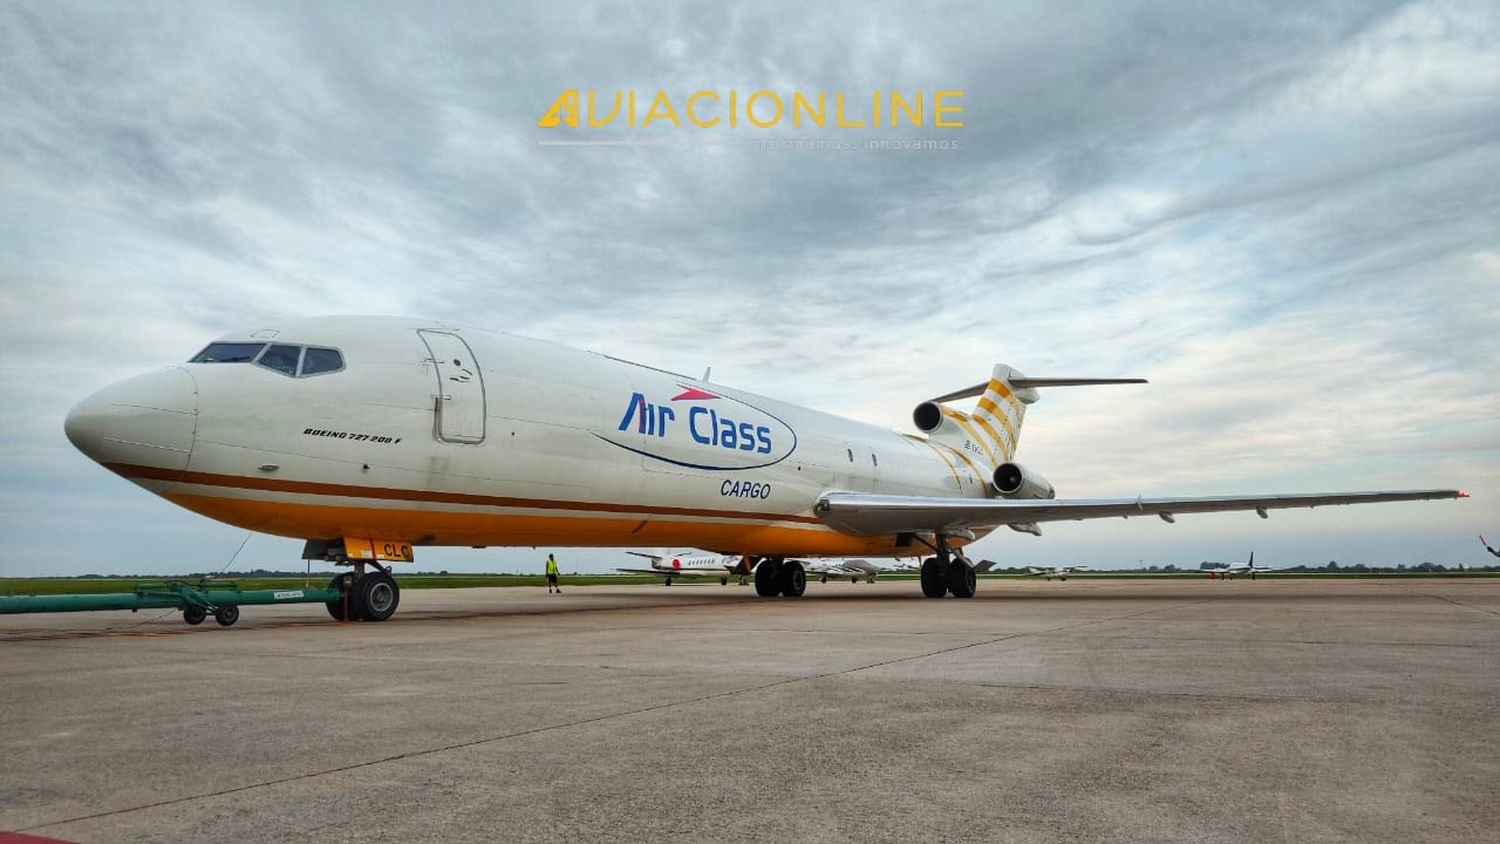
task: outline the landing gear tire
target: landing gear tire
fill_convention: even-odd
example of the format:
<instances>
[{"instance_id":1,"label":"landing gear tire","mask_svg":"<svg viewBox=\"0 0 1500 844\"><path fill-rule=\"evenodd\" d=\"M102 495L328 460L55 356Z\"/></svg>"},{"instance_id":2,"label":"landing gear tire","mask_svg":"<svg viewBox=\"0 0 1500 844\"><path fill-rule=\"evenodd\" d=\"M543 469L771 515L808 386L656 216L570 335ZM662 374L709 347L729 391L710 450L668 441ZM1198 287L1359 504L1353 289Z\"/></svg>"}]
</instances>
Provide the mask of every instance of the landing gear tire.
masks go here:
<instances>
[{"instance_id":1,"label":"landing gear tire","mask_svg":"<svg viewBox=\"0 0 1500 844\"><path fill-rule=\"evenodd\" d=\"M337 590L341 593L341 597L325 604L330 616L339 622L360 620L355 611L352 590L354 581L352 573L341 573L331 579L328 586L329 589Z\"/></svg>"},{"instance_id":2,"label":"landing gear tire","mask_svg":"<svg viewBox=\"0 0 1500 844\"><path fill-rule=\"evenodd\" d=\"M925 597L932 598L942 598L946 594L948 586L940 562L936 556L925 560L922 565L920 577L922 591Z\"/></svg>"},{"instance_id":3,"label":"landing gear tire","mask_svg":"<svg viewBox=\"0 0 1500 844\"><path fill-rule=\"evenodd\" d=\"M393 615L399 605L400 593L399 587L392 576L384 572L373 572L356 579L350 599L351 610L357 606L359 620L375 622L385 621Z\"/></svg>"},{"instance_id":4,"label":"landing gear tire","mask_svg":"<svg viewBox=\"0 0 1500 844\"><path fill-rule=\"evenodd\" d=\"M214 613L215 620L220 626L227 627L231 626L236 623L240 615L240 611L238 605L222 605L217 608Z\"/></svg>"},{"instance_id":5,"label":"landing gear tire","mask_svg":"<svg viewBox=\"0 0 1500 844\"><path fill-rule=\"evenodd\" d=\"M761 597L773 597L780 593L779 580L781 565L777 560L767 559L761 561L755 569L754 574L755 587L757 595Z\"/></svg>"},{"instance_id":6,"label":"landing gear tire","mask_svg":"<svg viewBox=\"0 0 1500 844\"><path fill-rule=\"evenodd\" d=\"M721 586L727 586L729 578L727 576L721 578L720 581Z\"/></svg>"},{"instance_id":7,"label":"landing gear tire","mask_svg":"<svg viewBox=\"0 0 1500 844\"><path fill-rule=\"evenodd\" d=\"M672 585L672 578L667 576L664 580L664 586L668 586L668 587Z\"/></svg>"},{"instance_id":8,"label":"landing gear tire","mask_svg":"<svg viewBox=\"0 0 1500 844\"><path fill-rule=\"evenodd\" d=\"M207 615L206 611L200 607L194 606L188 606L183 611L183 619L186 624L195 626L200 624L206 619Z\"/></svg>"},{"instance_id":9,"label":"landing gear tire","mask_svg":"<svg viewBox=\"0 0 1500 844\"><path fill-rule=\"evenodd\" d=\"M800 597L804 594L806 586L806 576L803 567L798 563L794 561L785 563L781 566L778 579L779 583L779 593L785 597L793 598Z\"/></svg>"},{"instance_id":10,"label":"landing gear tire","mask_svg":"<svg viewBox=\"0 0 1500 844\"><path fill-rule=\"evenodd\" d=\"M947 575L947 587L955 598L972 598L977 586L977 578L973 568L962 558L956 558L950 562Z\"/></svg>"}]
</instances>

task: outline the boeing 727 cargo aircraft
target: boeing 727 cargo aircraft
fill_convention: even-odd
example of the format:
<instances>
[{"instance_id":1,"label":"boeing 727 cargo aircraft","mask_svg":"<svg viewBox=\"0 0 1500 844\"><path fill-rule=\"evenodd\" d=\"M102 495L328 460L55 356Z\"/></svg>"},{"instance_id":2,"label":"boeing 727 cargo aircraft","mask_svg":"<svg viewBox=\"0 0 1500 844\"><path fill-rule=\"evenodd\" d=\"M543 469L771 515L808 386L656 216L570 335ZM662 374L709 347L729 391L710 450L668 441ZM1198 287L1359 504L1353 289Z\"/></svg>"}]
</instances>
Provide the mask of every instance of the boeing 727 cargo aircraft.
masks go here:
<instances>
[{"instance_id":1,"label":"boeing 727 cargo aircraft","mask_svg":"<svg viewBox=\"0 0 1500 844\"><path fill-rule=\"evenodd\" d=\"M386 562L411 561L416 546L530 546L695 547L752 558L758 595L802 596L807 575L796 557L930 555L920 569L924 596L970 598L977 582L962 547L1001 526L1037 535L1045 522L1222 511L1270 509L1463 497L1451 489L1176 498L1058 499L1046 478L1014 461L1026 410L1049 387L1142 382L1138 379L1034 378L997 364L986 381L918 403L912 416L919 434L901 433L592 352L425 320L335 316L231 333L209 344L189 360L106 387L79 403L66 418L66 435L80 450L112 471L185 508L238 527L306 540L304 556L352 567L335 582L349 597L328 606L335 617L379 621L395 612L400 592ZM948 403L977 397L971 413Z\"/></svg>"}]
</instances>

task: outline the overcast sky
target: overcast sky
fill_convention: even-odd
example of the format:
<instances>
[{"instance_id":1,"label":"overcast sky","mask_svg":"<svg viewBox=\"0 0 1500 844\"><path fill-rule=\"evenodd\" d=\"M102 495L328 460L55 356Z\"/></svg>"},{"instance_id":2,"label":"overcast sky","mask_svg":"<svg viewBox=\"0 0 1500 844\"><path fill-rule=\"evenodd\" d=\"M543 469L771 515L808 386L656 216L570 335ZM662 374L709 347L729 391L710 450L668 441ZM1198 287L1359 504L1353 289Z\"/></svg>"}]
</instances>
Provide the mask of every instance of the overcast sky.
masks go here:
<instances>
[{"instance_id":1,"label":"overcast sky","mask_svg":"<svg viewBox=\"0 0 1500 844\"><path fill-rule=\"evenodd\" d=\"M1474 537L1500 524L1500 9L1493 2L1417 3L679 4L11 3L0 10L0 575L219 569L246 534L178 509L92 464L65 441L61 421L74 402L110 381L187 358L214 335L319 313L385 313L429 317L580 345L673 370L714 369L715 381L906 430L916 401L982 380L996 361L1042 376L1148 376L1150 386L1050 391L1030 412L1017 459L1049 476L1064 497L1462 487L1473 500L1301 511L1047 525L1043 539L1002 531L975 551L1003 563L1188 564L1247 556L1268 563L1490 561ZM562 90L668 92L678 106L695 90L845 91L862 106L870 91L962 90L963 129L651 128L541 129L536 123ZM537 551L422 550L420 569L540 570ZM758 150L751 140L954 139L958 150ZM234 566L298 567L298 541L253 537ZM716 145L556 147L537 142L564 139L715 141ZM626 560L617 552L565 551L564 567L602 568Z\"/></svg>"}]
</instances>

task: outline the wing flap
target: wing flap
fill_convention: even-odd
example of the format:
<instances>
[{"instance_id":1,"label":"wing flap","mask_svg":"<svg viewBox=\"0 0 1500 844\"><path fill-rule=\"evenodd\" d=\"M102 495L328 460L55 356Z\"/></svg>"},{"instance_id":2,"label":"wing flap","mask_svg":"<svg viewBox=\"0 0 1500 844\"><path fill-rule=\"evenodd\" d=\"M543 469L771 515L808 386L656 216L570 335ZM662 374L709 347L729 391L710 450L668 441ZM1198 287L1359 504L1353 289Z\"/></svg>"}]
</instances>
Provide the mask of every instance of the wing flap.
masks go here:
<instances>
[{"instance_id":1,"label":"wing flap","mask_svg":"<svg viewBox=\"0 0 1500 844\"><path fill-rule=\"evenodd\" d=\"M864 536L906 532L940 532L1013 524L1122 517L1234 511L1266 510L1337 505L1458 498L1467 496L1458 490L1433 489L1361 492L1168 498L1027 500L950 498L880 495L838 492L825 494L815 506L815 513L827 525L845 533Z\"/></svg>"}]
</instances>

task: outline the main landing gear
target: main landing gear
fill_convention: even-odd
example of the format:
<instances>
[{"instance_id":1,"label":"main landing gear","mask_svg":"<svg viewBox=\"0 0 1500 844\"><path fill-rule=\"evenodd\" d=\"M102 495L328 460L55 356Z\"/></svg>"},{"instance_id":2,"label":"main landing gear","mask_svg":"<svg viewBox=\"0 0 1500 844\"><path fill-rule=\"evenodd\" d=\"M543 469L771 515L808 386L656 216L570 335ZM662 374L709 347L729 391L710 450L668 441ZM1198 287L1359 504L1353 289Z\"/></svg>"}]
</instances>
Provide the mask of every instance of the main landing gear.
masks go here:
<instances>
[{"instance_id":1,"label":"main landing gear","mask_svg":"<svg viewBox=\"0 0 1500 844\"><path fill-rule=\"evenodd\" d=\"M759 597L773 597L779 595L787 597L799 597L804 594L806 586L806 574L801 564L795 561L786 561L781 558L769 557L761 560L754 570L755 588Z\"/></svg>"},{"instance_id":2,"label":"main landing gear","mask_svg":"<svg viewBox=\"0 0 1500 844\"><path fill-rule=\"evenodd\" d=\"M399 605L400 589L390 571L374 563L366 563L377 569L366 574L363 570L365 563L355 563L355 571L337 574L330 582L329 588L338 590L342 597L325 605L333 618L340 621L385 621L393 615Z\"/></svg>"},{"instance_id":3,"label":"main landing gear","mask_svg":"<svg viewBox=\"0 0 1500 844\"><path fill-rule=\"evenodd\" d=\"M946 537L939 535L937 539L937 556L926 559L922 565L920 575L922 593L929 598L941 598L950 593L956 598L971 598L977 589L977 578L972 565L965 556L950 549Z\"/></svg>"}]
</instances>

